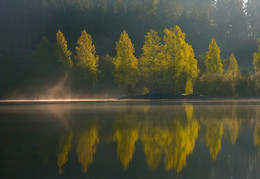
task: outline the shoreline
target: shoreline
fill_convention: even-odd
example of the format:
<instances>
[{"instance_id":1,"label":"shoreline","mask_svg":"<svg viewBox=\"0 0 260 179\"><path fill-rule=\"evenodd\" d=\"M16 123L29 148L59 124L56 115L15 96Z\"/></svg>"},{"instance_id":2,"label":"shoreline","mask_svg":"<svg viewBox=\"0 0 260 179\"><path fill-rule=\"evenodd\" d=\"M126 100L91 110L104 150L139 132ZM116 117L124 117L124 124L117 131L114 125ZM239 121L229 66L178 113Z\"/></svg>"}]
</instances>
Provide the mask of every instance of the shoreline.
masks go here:
<instances>
[{"instance_id":1,"label":"shoreline","mask_svg":"<svg viewBox=\"0 0 260 179\"><path fill-rule=\"evenodd\" d=\"M254 99L256 98L247 98L227 99L220 98L202 99L134 99L128 98L122 99L113 98L109 99L16 99L0 100L0 104L17 103L62 103L81 102L191 102L198 103L202 102L205 103L228 102L234 103L239 102L259 102L260 104L260 98Z\"/></svg>"}]
</instances>

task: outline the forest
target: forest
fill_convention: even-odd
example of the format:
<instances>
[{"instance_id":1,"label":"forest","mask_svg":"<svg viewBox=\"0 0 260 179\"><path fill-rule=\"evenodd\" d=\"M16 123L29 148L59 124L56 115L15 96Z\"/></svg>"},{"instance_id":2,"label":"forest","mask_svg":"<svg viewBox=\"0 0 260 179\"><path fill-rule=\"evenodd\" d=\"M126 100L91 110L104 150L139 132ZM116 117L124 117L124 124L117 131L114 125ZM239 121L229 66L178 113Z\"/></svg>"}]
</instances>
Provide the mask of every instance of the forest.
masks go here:
<instances>
[{"instance_id":1,"label":"forest","mask_svg":"<svg viewBox=\"0 0 260 179\"><path fill-rule=\"evenodd\" d=\"M259 42L260 34L260 2L255 0L117 0L14 0L0 2L0 82L0 95L2 99L12 98L95 97L99 96L108 97L118 97L126 95L146 94L150 92L157 92L165 94L196 94L214 97L254 97L259 96L260 81L259 77L260 63L260 46Z\"/></svg>"}]
</instances>

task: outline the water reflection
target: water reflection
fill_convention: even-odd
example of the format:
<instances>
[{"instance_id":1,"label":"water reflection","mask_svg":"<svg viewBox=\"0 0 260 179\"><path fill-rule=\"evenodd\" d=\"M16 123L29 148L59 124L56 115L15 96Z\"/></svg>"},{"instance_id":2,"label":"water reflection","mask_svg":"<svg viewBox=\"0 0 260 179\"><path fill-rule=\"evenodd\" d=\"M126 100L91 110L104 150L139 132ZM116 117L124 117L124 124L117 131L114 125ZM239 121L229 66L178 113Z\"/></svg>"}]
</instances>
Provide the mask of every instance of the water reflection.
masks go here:
<instances>
[{"instance_id":1,"label":"water reflection","mask_svg":"<svg viewBox=\"0 0 260 179\"><path fill-rule=\"evenodd\" d=\"M234 145L236 142L239 132L240 127L241 125L241 121L238 117L236 112L236 108L234 107L233 106L232 111L231 117L224 118L224 120L223 120L226 127L227 127L230 138L231 143Z\"/></svg>"},{"instance_id":2,"label":"water reflection","mask_svg":"<svg viewBox=\"0 0 260 179\"><path fill-rule=\"evenodd\" d=\"M67 135L61 136L59 139L59 144L58 144L59 146L57 158L58 173L60 174L64 173L63 172L62 166L68 161L68 153L70 152L72 145L72 139L73 135L74 134L70 133Z\"/></svg>"},{"instance_id":3,"label":"water reflection","mask_svg":"<svg viewBox=\"0 0 260 179\"><path fill-rule=\"evenodd\" d=\"M135 149L135 144L138 139L139 135L139 118L137 114L133 112L128 112L124 113L120 113L116 115L114 124L115 128L115 132L114 139L117 143L117 155L119 158L124 169L127 169L132 159Z\"/></svg>"},{"instance_id":4,"label":"water reflection","mask_svg":"<svg viewBox=\"0 0 260 179\"><path fill-rule=\"evenodd\" d=\"M201 156L197 157L198 161L194 162L194 158L191 157L196 149L204 151L203 156L207 155L211 158L211 162L218 162L219 155L224 150L222 155L226 154L226 150L238 147L236 144L241 134L254 140L252 144L260 148L260 120L257 119L258 115L258 107L252 107L247 110L241 111L241 106L201 106L188 103L180 105L171 105L164 107L158 107L147 104L139 106L130 106L116 110L107 110L105 114L100 110L92 109L63 111L64 115L53 115L53 110L41 117L44 119L48 116L53 121L32 124L28 122L28 128L36 134L32 137L25 135L27 138L22 141L23 145L33 144L39 160L41 161L43 165L48 165L55 160L57 165L56 172L60 175L66 175L66 171L77 161L82 168L82 173L92 172L97 170L95 160L100 168L105 167L100 161L114 161L113 165L120 164L124 172L135 166L135 162L142 160L148 169L152 171L160 170L161 167L166 171L173 171L177 174L182 172L190 164L197 164L201 160ZM0 128L1 136L8 135L8 142L1 144L6 146L10 155L18 150L11 145L9 145L10 141L15 143L18 135L28 131L21 131L17 133L17 126L8 126L16 132L7 132L2 128ZM245 128L254 129L250 132L240 134L240 130L244 130ZM225 161L231 166L231 159L229 153ZM102 151L104 152L108 146L113 146L107 149L107 153L102 156ZM67 126L59 125L60 121L66 122ZM46 126L46 130L37 130ZM224 144L228 146L230 144L229 148L224 148ZM28 116L23 116L24 119L28 120ZM253 148L249 155L253 155ZM0 147L0 152L5 153ZM36 110L35 115L39 115ZM65 116L62 120L60 116ZM48 131L45 133L40 131Z\"/></svg>"},{"instance_id":5,"label":"water reflection","mask_svg":"<svg viewBox=\"0 0 260 179\"><path fill-rule=\"evenodd\" d=\"M87 130L87 129L78 133L77 138L77 144L76 151L78 155L78 159L79 163L81 163L83 172L86 173L89 165L93 162L93 157L96 152L96 149L99 142L98 132L97 127L94 126L94 127Z\"/></svg>"},{"instance_id":6,"label":"water reflection","mask_svg":"<svg viewBox=\"0 0 260 179\"><path fill-rule=\"evenodd\" d=\"M223 122L218 120L212 119L210 122L208 121L205 122L206 131L205 138L206 144L209 148L210 154L212 159L215 160L216 160L217 156L221 149L221 141L223 133Z\"/></svg>"},{"instance_id":7,"label":"water reflection","mask_svg":"<svg viewBox=\"0 0 260 179\"><path fill-rule=\"evenodd\" d=\"M193 106L189 105L185 105L185 110L187 118L180 113L172 115L170 114L165 114L163 120L160 115L153 114L143 121L143 124L141 137L141 141L143 145L143 149L145 154L146 162L149 168L153 169L157 168L163 156L164 156L164 166L165 170L174 170L180 172L185 165L186 167L186 158L192 153L195 146L195 142L198 136L199 126L198 121L192 118ZM152 116L158 119L154 120L149 120Z\"/></svg>"}]
</instances>

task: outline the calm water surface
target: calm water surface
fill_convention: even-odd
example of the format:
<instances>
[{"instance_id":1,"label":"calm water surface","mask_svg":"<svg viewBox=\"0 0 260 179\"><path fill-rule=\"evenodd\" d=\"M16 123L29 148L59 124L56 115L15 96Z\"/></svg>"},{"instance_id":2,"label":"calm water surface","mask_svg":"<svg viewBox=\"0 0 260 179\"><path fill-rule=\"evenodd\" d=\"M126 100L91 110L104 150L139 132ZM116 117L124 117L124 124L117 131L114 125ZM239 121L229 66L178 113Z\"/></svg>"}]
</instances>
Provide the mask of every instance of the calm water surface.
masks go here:
<instances>
[{"instance_id":1,"label":"calm water surface","mask_svg":"<svg viewBox=\"0 0 260 179\"><path fill-rule=\"evenodd\" d=\"M260 158L259 154L260 142L260 102L249 103L241 102L218 103L214 102L198 102L194 103L184 102L76 102L72 103L30 103L14 104L6 103L0 105L0 178L7 178L180 178L199 178L203 179L214 178L242 178L260 178Z\"/></svg>"}]
</instances>

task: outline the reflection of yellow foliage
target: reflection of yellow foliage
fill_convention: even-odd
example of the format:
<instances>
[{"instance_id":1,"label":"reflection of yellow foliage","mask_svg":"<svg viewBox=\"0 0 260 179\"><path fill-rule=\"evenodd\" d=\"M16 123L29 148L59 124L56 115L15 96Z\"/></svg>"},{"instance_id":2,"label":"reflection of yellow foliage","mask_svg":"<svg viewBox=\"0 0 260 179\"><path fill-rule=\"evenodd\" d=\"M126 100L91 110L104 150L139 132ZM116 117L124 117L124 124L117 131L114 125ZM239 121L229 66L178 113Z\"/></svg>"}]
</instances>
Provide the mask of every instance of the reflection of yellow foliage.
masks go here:
<instances>
[{"instance_id":1,"label":"reflection of yellow foliage","mask_svg":"<svg viewBox=\"0 0 260 179\"><path fill-rule=\"evenodd\" d=\"M187 104L185 105L185 109L186 115L188 120L191 120L193 116L193 105L191 104Z\"/></svg>"},{"instance_id":2,"label":"reflection of yellow foliage","mask_svg":"<svg viewBox=\"0 0 260 179\"><path fill-rule=\"evenodd\" d=\"M168 140L173 140L171 139L170 138L169 131L160 127L152 127L154 126L148 127L148 126L144 128L143 127L143 132L141 136L141 139L144 146L144 151L147 163L149 168L153 169L157 168L161 159L163 152L163 146L165 146L165 142Z\"/></svg>"},{"instance_id":3,"label":"reflection of yellow foliage","mask_svg":"<svg viewBox=\"0 0 260 179\"><path fill-rule=\"evenodd\" d=\"M119 158L124 169L127 169L129 166L129 164L132 159L135 149L135 144L138 139L139 135L139 129L138 125L139 123L138 118L140 117L134 113L127 113L123 115L122 114L118 114L115 119L115 131L114 138L117 142L117 155Z\"/></svg>"},{"instance_id":4,"label":"reflection of yellow foliage","mask_svg":"<svg viewBox=\"0 0 260 179\"><path fill-rule=\"evenodd\" d=\"M235 119L227 119L225 122L225 123L227 127L229 132L230 138L232 144L235 144L236 140L238 136L240 125L239 121Z\"/></svg>"},{"instance_id":5,"label":"reflection of yellow foliage","mask_svg":"<svg viewBox=\"0 0 260 179\"><path fill-rule=\"evenodd\" d=\"M186 160L187 156L191 154L193 152L195 145L195 140L197 139L199 126L198 122L194 120L194 121L189 122L183 126L179 121L176 123L176 127L174 131L174 139L172 144L171 145L167 145L165 151L165 169L167 170L174 169L179 173L186 164Z\"/></svg>"},{"instance_id":6,"label":"reflection of yellow foliage","mask_svg":"<svg viewBox=\"0 0 260 179\"><path fill-rule=\"evenodd\" d=\"M206 137L205 135L206 140L206 144L209 148L211 157L214 161L216 159L218 154L221 149L221 141L223 133L223 123L221 122L216 122L214 123L208 123L206 127Z\"/></svg>"},{"instance_id":7,"label":"reflection of yellow foliage","mask_svg":"<svg viewBox=\"0 0 260 179\"><path fill-rule=\"evenodd\" d=\"M79 133L78 138L77 148L78 160L82 165L82 169L85 174L86 174L88 165L92 163L93 161L93 155L94 155L96 151L97 145L99 143L98 130L96 127L92 128L93 129L82 131L83 132Z\"/></svg>"},{"instance_id":8,"label":"reflection of yellow foliage","mask_svg":"<svg viewBox=\"0 0 260 179\"><path fill-rule=\"evenodd\" d=\"M258 122L255 126L254 133L254 145L259 147L259 152L260 150L260 125Z\"/></svg>"},{"instance_id":9,"label":"reflection of yellow foliage","mask_svg":"<svg viewBox=\"0 0 260 179\"><path fill-rule=\"evenodd\" d=\"M137 129L131 130L123 130L117 129L115 133L115 140L117 140L117 153L118 157L119 157L124 169L127 169L131 160L132 160L132 157L135 150L135 142L137 141L138 137L138 131Z\"/></svg>"},{"instance_id":10,"label":"reflection of yellow foliage","mask_svg":"<svg viewBox=\"0 0 260 179\"><path fill-rule=\"evenodd\" d=\"M145 113L149 111L150 107L149 105L145 105L144 107L144 111Z\"/></svg>"},{"instance_id":11,"label":"reflection of yellow foliage","mask_svg":"<svg viewBox=\"0 0 260 179\"><path fill-rule=\"evenodd\" d=\"M186 164L186 160L187 156L191 154L194 149L195 145L195 140L197 139L199 126L198 122L194 120L195 121L190 121L184 124L179 121L172 121L175 123L171 124L172 128L167 127L149 126L145 127L141 136L141 139L144 146L144 151L146 158L147 163L149 168L153 169L157 168L163 154L165 154L164 160L165 164L165 169L168 170L174 169L179 173Z\"/></svg>"},{"instance_id":12,"label":"reflection of yellow foliage","mask_svg":"<svg viewBox=\"0 0 260 179\"><path fill-rule=\"evenodd\" d=\"M73 136L71 132L70 135L62 136L59 140L59 149L60 147L59 152L57 158L57 165L59 169L58 170L58 174L62 174L63 172L62 167L68 160L68 154L71 148L72 144L71 145L72 141L72 136Z\"/></svg>"}]
</instances>

